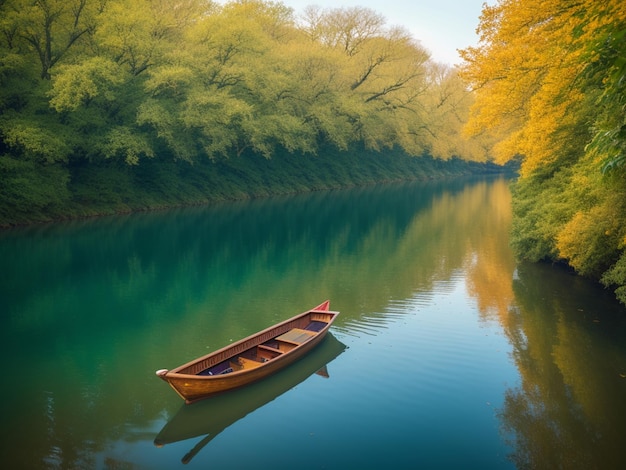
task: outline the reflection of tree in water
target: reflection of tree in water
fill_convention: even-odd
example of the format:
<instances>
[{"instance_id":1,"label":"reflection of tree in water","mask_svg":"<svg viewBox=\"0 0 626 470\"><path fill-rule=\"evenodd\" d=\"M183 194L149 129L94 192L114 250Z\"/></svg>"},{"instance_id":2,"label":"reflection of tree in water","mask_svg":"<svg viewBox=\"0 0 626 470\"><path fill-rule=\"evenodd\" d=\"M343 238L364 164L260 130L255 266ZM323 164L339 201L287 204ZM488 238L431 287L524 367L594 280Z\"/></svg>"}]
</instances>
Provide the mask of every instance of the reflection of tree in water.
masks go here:
<instances>
[{"instance_id":1,"label":"reflection of tree in water","mask_svg":"<svg viewBox=\"0 0 626 470\"><path fill-rule=\"evenodd\" d=\"M388 320L384 312L394 300L429 294L435 284L448 282L460 274L466 275L468 288L486 319L505 318L513 296L511 288L514 267L506 243L510 212L507 181L409 183L259 200L33 228L0 245L4 262L12 276L0 289L9 313L1 319L3 344L14 353L13 376L24 385L19 402L29 404L28 410L15 406L4 415L8 428L20 427L8 442L30 442L29 457L35 460L58 448L61 461L81 467L117 437L142 438L123 429L143 429L168 410L171 392L156 383L152 370L196 357L199 349L211 350L259 330L319 302L321 294L342 311L337 327L350 323L366 328ZM10 409L14 396L2 401ZM37 364L38 374L30 373L32 364ZM49 421L42 418L48 409Z\"/></svg>"},{"instance_id":2,"label":"reflection of tree in water","mask_svg":"<svg viewBox=\"0 0 626 470\"><path fill-rule=\"evenodd\" d=\"M500 180L491 185L483 185L470 195L477 200L475 205L483 209L472 213L472 223L468 225L469 233L466 257L467 287L469 294L476 299L482 319L499 321L504 327L508 324L509 310L514 298L512 280L515 267L515 260L508 243L512 215L511 210L511 194L506 180Z\"/></svg>"},{"instance_id":3,"label":"reflection of tree in water","mask_svg":"<svg viewBox=\"0 0 626 470\"><path fill-rule=\"evenodd\" d=\"M626 432L626 423L623 419L626 414L626 379L622 377L626 368L626 318L624 310L603 290L551 266L522 264L518 270L519 278L513 283L518 307L511 310L511 321L506 330L514 349L513 355L523 381L519 388L507 390L504 406L499 414L504 432L512 437L514 452L510 457L519 468L620 468L626 463L623 447L623 437Z\"/></svg>"},{"instance_id":4,"label":"reflection of tree in water","mask_svg":"<svg viewBox=\"0 0 626 470\"><path fill-rule=\"evenodd\" d=\"M409 298L417 291L428 293L434 283L447 280L462 269L470 246L480 238L481 229L474 226L484 211L482 194L490 183L457 181L388 185L150 213L35 227L3 234L0 257L11 276L0 287L5 315L0 316L2 343L12 356L8 374L21 385L20 393L4 388L1 402L8 443L28 443L24 466L48 457L61 465L89 468L95 455L120 435L130 439L125 429L144 429L167 410L171 391L156 385L152 370L196 357L199 350L212 350L320 302L320 294L334 301L343 322L365 323L386 320L382 313L392 300Z\"/></svg>"}]
</instances>

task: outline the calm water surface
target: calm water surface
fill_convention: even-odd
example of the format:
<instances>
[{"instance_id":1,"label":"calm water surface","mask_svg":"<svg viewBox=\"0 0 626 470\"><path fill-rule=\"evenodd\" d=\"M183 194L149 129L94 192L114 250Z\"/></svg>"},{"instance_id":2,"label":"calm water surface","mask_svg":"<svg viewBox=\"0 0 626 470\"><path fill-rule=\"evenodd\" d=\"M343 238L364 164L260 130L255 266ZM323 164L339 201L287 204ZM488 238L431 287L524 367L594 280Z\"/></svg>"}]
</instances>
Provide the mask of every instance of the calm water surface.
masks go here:
<instances>
[{"instance_id":1,"label":"calm water surface","mask_svg":"<svg viewBox=\"0 0 626 470\"><path fill-rule=\"evenodd\" d=\"M520 468L611 469L625 466L626 398L626 312L602 289L551 266L516 264L508 246L511 214L507 180L438 183L409 183L51 225L0 232L0 344L5 370L0 396L1 417L0 461L6 468L49 469L300 468L304 469L455 468L506 469ZM303 361L259 384L189 406L153 374L157 368L171 368L327 300L341 314L326 341Z\"/></svg>"}]
</instances>

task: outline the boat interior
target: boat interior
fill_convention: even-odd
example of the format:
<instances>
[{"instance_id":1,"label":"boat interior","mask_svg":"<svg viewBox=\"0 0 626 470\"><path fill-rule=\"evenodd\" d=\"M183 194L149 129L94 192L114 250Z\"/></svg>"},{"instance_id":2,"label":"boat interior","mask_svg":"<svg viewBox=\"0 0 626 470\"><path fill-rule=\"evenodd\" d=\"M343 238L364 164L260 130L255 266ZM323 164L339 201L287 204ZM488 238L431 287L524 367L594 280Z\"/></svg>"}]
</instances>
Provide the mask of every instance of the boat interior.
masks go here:
<instances>
[{"instance_id":1,"label":"boat interior","mask_svg":"<svg viewBox=\"0 0 626 470\"><path fill-rule=\"evenodd\" d=\"M228 359L206 369L198 373L198 375L219 375L258 367L267 362L288 352L316 336L329 323L317 320L313 320L303 328L293 328L278 336L253 347Z\"/></svg>"}]
</instances>

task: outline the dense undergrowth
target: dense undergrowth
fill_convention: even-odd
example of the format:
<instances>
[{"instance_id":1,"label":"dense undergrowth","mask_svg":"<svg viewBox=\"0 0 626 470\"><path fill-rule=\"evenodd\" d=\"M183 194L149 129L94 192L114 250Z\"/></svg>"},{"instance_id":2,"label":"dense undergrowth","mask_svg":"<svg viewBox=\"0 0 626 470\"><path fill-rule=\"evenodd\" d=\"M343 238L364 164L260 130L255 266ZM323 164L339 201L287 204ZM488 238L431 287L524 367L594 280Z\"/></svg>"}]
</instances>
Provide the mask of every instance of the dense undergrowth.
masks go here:
<instances>
[{"instance_id":1,"label":"dense undergrowth","mask_svg":"<svg viewBox=\"0 0 626 470\"><path fill-rule=\"evenodd\" d=\"M420 157L408 157L400 150L381 152L354 148L347 152L341 152L330 147L316 155L296 155L285 152L278 153L270 159L251 153L229 159L197 161L193 163L162 158L145 159L138 165L130 166L116 160L72 166L52 165L44 167L24 166L11 169L11 187L0 185L0 226L5 227L67 219L131 212L290 193L304 192L404 180L425 180L504 171L502 166L453 159L444 161L426 156ZM9 196L16 185L21 185L19 198Z\"/></svg>"}]
</instances>

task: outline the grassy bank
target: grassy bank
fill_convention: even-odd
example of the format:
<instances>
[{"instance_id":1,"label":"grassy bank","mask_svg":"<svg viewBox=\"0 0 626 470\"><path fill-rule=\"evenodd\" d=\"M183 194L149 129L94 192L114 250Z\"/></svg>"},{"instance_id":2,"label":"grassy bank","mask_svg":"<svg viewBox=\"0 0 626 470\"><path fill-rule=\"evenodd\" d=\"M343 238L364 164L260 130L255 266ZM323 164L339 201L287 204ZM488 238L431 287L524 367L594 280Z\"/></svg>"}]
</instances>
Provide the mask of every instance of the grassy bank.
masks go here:
<instances>
[{"instance_id":1,"label":"grassy bank","mask_svg":"<svg viewBox=\"0 0 626 470\"><path fill-rule=\"evenodd\" d=\"M372 184L391 181L436 179L502 171L501 167L464 161L459 159L445 161L427 157L409 157L398 151L377 152L355 149L345 152L329 149L316 156L279 153L268 159L255 154L245 154L239 157L215 161L207 160L195 164L156 157L133 166L111 160L98 164L29 167L5 170L4 183L0 188L0 226L5 227L67 219L115 214L213 202Z\"/></svg>"}]
</instances>

